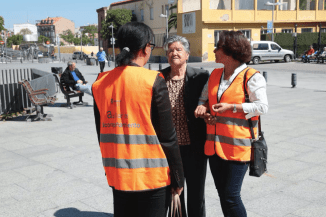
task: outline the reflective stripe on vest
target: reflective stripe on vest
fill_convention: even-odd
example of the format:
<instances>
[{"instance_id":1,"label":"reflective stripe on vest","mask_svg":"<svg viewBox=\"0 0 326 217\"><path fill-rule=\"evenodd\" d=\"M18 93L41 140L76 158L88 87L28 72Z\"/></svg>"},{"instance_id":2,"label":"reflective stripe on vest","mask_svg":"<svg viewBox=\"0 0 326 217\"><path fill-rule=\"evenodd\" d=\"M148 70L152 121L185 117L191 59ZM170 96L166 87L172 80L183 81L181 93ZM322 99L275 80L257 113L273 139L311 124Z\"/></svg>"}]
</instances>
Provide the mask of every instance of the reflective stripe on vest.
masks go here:
<instances>
[{"instance_id":1,"label":"reflective stripe on vest","mask_svg":"<svg viewBox=\"0 0 326 217\"><path fill-rule=\"evenodd\" d=\"M100 145L102 156L103 165L107 176L108 184L117 190L128 191L140 191L160 188L170 185L170 169L164 152L151 122L151 113L152 89L158 72L139 67L129 66L117 67L108 73L102 74L93 85L93 92L94 98L100 113Z\"/></svg>"},{"instance_id":2,"label":"reflective stripe on vest","mask_svg":"<svg viewBox=\"0 0 326 217\"><path fill-rule=\"evenodd\" d=\"M207 124L207 137L205 145L205 155L214 155L215 153L221 157L222 159L238 161L250 161L251 147L251 136L248 122L245 118L245 114L242 112L233 113L231 109L221 114L211 111L212 115L216 116L216 125L212 126ZM217 102L217 95L220 82L223 71L223 67L219 69L216 69L211 73L208 84L209 105L210 107L217 103L240 104L244 103L245 101L243 85L243 77L248 68L239 73L227 89L222 95L219 102ZM257 71L253 69L249 69L247 73L246 82L246 85L248 81ZM258 116L252 118L255 135L257 132Z\"/></svg>"}]
</instances>

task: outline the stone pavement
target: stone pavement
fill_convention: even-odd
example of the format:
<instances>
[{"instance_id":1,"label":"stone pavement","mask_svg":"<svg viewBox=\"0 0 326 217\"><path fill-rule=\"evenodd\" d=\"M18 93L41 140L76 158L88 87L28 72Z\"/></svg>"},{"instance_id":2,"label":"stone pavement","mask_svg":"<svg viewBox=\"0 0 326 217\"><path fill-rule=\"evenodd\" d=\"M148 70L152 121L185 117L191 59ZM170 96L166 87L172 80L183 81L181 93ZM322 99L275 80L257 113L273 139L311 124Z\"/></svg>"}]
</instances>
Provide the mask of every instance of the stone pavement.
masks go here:
<instances>
[{"instance_id":1,"label":"stone pavement","mask_svg":"<svg viewBox=\"0 0 326 217\"><path fill-rule=\"evenodd\" d=\"M98 217L113 216L112 190L108 187L102 166L101 157L94 125L92 97L86 95L84 99L90 106L78 107L72 110L60 106L66 102L60 92L57 103L53 106L44 107L45 112L54 116L50 122L24 122L19 119L4 122L0 122L0 217L48 217L52 216L63 217ZM326 216L326 114L324 110L326 106L326 73L298 73L298 84L296 88L291 88L291 71L277 70L274 65L268 72L268 89L269 111L267 115L262 116L262 126L269 148L268 174L258 178L246 175L242 191L242 197L249 217L321 217ZM206 189L207 216L223 216L221 210L217 193L214 186L213 180L208 169ZM90 83L94 83L100 67L88 66L78 61L77 66ZM0 65L0 69L11 68L33 67L50 72L50 66L66 66L62 63L51 63L47 64L38 64ZM217 65L210 63L189 63L194 66L201 66L211 71ZM269 65L253 66L262 71ZM152 64L152 69L158 69L158 64ZM289 69L294 65L288 65Z\"/></svg>"}]
</instances>

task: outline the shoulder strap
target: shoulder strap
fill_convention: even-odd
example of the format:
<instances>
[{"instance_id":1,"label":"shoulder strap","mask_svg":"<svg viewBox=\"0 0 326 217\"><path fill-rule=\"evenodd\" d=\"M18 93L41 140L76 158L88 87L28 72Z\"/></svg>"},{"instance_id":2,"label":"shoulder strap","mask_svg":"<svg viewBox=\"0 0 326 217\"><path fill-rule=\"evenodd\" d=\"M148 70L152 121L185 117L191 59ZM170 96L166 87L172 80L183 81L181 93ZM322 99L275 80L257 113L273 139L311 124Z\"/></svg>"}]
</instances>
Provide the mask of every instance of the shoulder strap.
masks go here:
<instances>
[{"instance_id":1,"label":"shoulder strap","mask_svg":"<svg viewBox=\"0 0 326 217\"><path fill-rule=\"evenodd\" d=\"M247 92L246 85L246 81L247 73L250 68L248 68L244 75L243 80L244 93L245 97L245 102L250 102L249 100L249 96ZM250 130L250 134L251 132L252 139L255 139L254 131L253 130L253 126L251 118L249 119L248 119ZM261 120L259 115L258 126L259 132L261 132Z\"/></svg>"}]
</instances>

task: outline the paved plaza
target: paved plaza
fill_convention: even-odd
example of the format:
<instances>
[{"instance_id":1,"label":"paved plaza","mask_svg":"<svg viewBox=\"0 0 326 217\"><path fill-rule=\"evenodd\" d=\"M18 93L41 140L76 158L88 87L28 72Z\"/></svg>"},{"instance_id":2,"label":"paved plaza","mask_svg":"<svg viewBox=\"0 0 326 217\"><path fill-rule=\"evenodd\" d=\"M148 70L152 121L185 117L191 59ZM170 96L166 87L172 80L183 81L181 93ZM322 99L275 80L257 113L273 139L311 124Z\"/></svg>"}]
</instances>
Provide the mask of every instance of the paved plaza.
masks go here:
<instances>
[{"instance_id":1,"label":"paved plaza","mask_svg":"<svg viewBox=\"0 0 326 217\"><path fill-rule=\"evenodd\" d=\"M61 106L66 102L62 93L58 93L56 104L44 107L44 113L53 115L52 121L44 122L25 122L20 118L0 123L0 217L102 217L113 216L113 200L111 188L107 184L103 168L95 127L93 115L93 98L87 95L83 99L90 105L69 109ZM326 64L280 63L278 64L262 64L252 67L267 72L269 109L268 113L262 117L262 126L269 149L268 158L268 173L259 178L251 177L247 174L245 178L242 190L242 198L249 217L326 217ZM208 167L206 185L206 197L207 217L223 217L219 203L219 199ZM66 64L62 63L35 64L22 64L0 64L0 69L35 68L50 72L52 66L66 68ZM93 83L99 72L99 66L89 66L78 60L77 67L89 83ZM195 67L202 67L211 71L218 65L214 63L189 63ZM297 87L291 88L291 73L297 73ZM158 70L158 64L151 64L152 69ZM105 71L113 68L106 65ZM78 100L74 97L72 101Z\"/></svg>"}]
</instances>

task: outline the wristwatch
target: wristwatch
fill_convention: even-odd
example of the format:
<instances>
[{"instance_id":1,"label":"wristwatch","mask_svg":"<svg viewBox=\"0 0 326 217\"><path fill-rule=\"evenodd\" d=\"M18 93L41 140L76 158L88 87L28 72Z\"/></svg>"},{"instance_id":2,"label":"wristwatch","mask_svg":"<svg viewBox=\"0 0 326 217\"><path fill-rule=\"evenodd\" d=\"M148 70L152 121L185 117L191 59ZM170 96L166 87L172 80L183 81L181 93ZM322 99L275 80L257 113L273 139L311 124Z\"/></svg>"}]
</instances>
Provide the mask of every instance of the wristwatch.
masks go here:
<instances>
[{"instance_id":1,"label":"wristwatch","mask_svg":"<svg viewBox=\"0 0 326 217\"><path fill-rule=\"evenodd\" d=\"M234 108L233 109L233 113L236 113L237 112L236 105L237 104L233 104Z\"/></svg>"}]
</instances>

